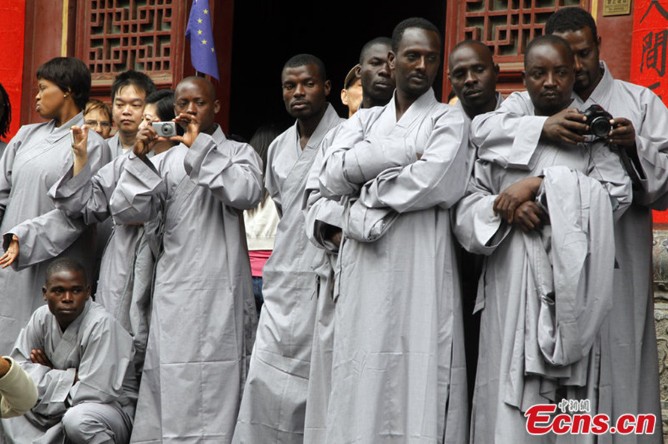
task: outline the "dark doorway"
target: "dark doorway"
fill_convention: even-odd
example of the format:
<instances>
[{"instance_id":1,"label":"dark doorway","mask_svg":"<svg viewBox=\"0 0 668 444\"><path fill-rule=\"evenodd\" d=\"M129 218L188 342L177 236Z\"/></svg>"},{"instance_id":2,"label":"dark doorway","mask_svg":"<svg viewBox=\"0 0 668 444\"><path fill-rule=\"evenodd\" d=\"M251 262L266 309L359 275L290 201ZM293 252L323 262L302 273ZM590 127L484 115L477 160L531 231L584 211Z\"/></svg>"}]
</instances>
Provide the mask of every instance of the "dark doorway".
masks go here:
<instances>
[{"instance_id":1,"label":"dark doorway","mask_svg":"<svg viewBox=\"0 0 668 444\"><path fill-rule=\"evenodd\" d=\"M446 0L434 0L333 2L327 3L302 0L285 1L271 0L237 0L234 6L234 19L230 111L230 133L249 139L257 127L265 123L274 122L290 125L293 121L287 114L281 96L280 75L283 64L289 57L299 53L312 53L324 61L332 87L329 99L341 116L347 116L347 111L340 101L340 92L344 78L350 68L357 63L361 46L372 38L384 35L390 37L393 27L403 19L414 16L423 17L431 21L444 33ZM441 97L442 80L439 76L434 85L437 97Z\"/></svg>"}]
</instances>

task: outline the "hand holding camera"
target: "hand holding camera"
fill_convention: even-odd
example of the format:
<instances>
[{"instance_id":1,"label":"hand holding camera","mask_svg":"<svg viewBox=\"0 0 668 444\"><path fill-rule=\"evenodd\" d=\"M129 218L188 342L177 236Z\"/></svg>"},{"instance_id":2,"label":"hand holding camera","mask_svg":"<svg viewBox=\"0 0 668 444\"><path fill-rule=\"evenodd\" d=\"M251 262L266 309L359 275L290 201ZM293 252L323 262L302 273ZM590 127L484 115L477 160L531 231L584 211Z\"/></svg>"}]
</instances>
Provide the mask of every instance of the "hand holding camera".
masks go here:
<instances>
[{"instance_id":1,"label":"hand holding camera","mask_svg":"<svg viewBox=\"0 0 668 444\"><path fill-rule=\"evenodd\" d=\"M187 113L179 113L174 120L176 123L182 127L186 127L183 136L176 136L172 139L178 141L190 148L199 134L200 130L199 126L199 122L196 117L197 116Z\"/></svg>"},{"instance_id":2,"label":"hand holding camera","mask_svg":"<svg viewBox=\"0 0 668 444\"><path fill-rule=\"evenodd\" d=\"M551 142L558 143L564 143L574 145L585 141L584 135L587 130L586 117L575 108L567 108L559 112L548 117L543 126L541 137L546 139Z\"/></svg>"},{"instance_id":3,"label":"hand holding camera","mask_svg":"<svg viewBox=\"0 0 668 444\"><path fill-rule=\"evenodd\" d=\"M615 118L608 112L599 105L594 104L587 108L583 113L587 120L587 124L589 128L588 134L593 136L597 139L604 139L607 143L630 148L635 147L635 130L631 121L621 117Z\"/></svg>"},{"instance_id":4,"label":"hand holding camera","mask_svg":"<svg viewBox=\"0 0 668 444\"><path fill-rule=\"evenodd\" d=\"M152 126L155 131L157 136L167 138L173 137L177 135L183 135L183 130L176 122L168 121L166 122L152 122Z\"/></svg>"}]
</instances>

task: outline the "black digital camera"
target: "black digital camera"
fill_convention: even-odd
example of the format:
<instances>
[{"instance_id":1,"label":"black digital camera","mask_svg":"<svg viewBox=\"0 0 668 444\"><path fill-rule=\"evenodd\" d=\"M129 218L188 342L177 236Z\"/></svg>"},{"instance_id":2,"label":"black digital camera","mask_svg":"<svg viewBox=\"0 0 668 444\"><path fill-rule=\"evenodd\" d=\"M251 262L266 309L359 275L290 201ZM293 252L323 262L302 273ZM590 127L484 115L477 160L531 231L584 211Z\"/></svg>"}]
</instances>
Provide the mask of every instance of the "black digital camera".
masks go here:
<instances>
[{"instance_id":1,"label":"black digital camera","mask_svg":"<svg viewBox=\"0 0 668 444\"><path fill-rule=\"evenodd\" d=\"M600 106L595 104L593 104L583 112L586 118L586 123L589 127L589 133L599 138L605 138L610 132L612 127L611 126L610 120L613 119L612 115Z\"/></svg>"}]
</instances>

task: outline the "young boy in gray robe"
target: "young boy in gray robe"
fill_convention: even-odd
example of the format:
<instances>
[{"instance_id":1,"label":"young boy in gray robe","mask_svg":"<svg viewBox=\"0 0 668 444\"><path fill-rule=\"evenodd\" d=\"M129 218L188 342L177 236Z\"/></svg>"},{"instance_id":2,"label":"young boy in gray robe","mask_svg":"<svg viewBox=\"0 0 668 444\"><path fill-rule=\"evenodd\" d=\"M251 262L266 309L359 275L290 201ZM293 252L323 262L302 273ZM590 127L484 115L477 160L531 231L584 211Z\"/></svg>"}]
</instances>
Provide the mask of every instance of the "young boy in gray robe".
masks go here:
<instances>
[{"instance_id":1,"label":"young boy in gray robe","mask_svg":"<svg viewBox=\"0 0 668 444\"><path fill-rule=\"evenodd\" d=\"M47 305L37 309L17 340L11 356L32 378L38 389L38 403L24 416L1 420L8 443L61 443L66 441L74 443L128 443L132 426L137 388L131 365L133 354L132 338L105 309L90 299L90 289L83 266L75 260L65 257L51 262L46 272L46 282L42 290Z\"/></svg>"}]
</instances>

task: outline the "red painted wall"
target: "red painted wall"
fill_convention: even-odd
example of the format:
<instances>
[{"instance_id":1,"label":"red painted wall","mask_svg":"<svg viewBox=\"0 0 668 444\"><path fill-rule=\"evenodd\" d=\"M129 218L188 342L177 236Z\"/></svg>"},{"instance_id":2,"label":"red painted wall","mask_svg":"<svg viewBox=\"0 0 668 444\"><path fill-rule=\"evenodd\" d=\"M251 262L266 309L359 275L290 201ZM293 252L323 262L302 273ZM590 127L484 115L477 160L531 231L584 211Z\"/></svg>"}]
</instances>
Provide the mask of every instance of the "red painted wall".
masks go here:
<instances>
[{"instance_id":1,"label":"red painted wall","mask_svg":"<svg viewBox=\"0 0 668 444\"><path fill-rule=\"evenodd\" d=\"M0 53L2 57L2 63L0 63L0 81L9 94L12 112L11 130L7 137L7 141L14 135L20 126L21 118L21 97L24 56L25 0L1 0L0 5Z\"/></svg>"}]
</instances>

